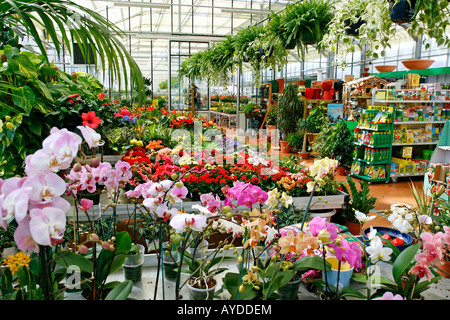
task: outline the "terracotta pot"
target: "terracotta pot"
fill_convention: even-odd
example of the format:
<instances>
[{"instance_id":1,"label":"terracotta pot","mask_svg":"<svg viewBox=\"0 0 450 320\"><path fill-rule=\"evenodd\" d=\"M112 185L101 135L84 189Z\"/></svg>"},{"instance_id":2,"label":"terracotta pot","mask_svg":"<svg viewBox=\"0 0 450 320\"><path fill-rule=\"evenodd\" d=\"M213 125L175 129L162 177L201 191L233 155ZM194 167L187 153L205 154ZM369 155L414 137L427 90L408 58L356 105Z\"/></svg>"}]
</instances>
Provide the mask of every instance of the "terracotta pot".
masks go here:
<instances>
[{"instance_id":1,"label":"terracotta pot","mask_svg":"<svg viewBox=\"0 0 450 320\"><path fill-rule=\"evenodd\" d=\"M397 67L396 65L378 65L380 66L375 66L376 69L381 73L386 72L390 72L394 71Z\"/></svg>"},{"instance_id":2,"label":"terracotta pot","mask_svg":"<svg viewBox=\"0 0 450 320\"><path fill-rule=\"evenodd\" d=\"M360 235L361 231L360 225L361 224L348 221L345 221L346 227L347 227L349 232L354 235Z\"/></svg>"},{"instance_id":3,"label":"terracotta pot","mask_svg":"<svg viewBox=\"0 0 450 320\"><path fill-rule=\"evenodd\" d=\"M291 148L289 144L288 145L288 141L284 141L280 140L280 144L281 152L285 153L289 153L291 152Z\"/></svg>"},{"instance_id":4,"label":"terracotta pot","mask_svg":"<svg viewBox=\"0 0 450 320\"><path fill-rule=\"evenodd\" d=\"M346 174L346 167L339 166L337 169L338 173L338 175L343 176L347 175Z\"/></svg>"},{"instance_id":5,"label":"terracotta pot","mask_svg":"<svg viewBox=\"0 0 450 320\"><path fill-rule=\"evenodd\" d=\"M445 261L444 265L438 266L436 271L442 276L446 278L450 278L450 261Z\"/></svg>"},{"instance_id":6,"label":"terracotta pot","mask_svg":"<svg viewBox=\"0 0 450 320\"><path fill-rule=\"evenodd\" d=\"M425 69L431 66L434 62L434 60L418 59L412 59L408 60L402 61L402 63L406 68L410 70L414 70Z\"/></svg>"},{"instance_id":7,"label":"terracotta pot","mask_svg":"<svg viewBox=\"0 0 450 320\"><path fill-rule=\"evenodd\" d=\"M307 153L303 153L300 151L299 153L298 151L298 156L302 158L303 159L304 159L308 158L309 154L306 152Z\"/></svg>"}]
</instances>

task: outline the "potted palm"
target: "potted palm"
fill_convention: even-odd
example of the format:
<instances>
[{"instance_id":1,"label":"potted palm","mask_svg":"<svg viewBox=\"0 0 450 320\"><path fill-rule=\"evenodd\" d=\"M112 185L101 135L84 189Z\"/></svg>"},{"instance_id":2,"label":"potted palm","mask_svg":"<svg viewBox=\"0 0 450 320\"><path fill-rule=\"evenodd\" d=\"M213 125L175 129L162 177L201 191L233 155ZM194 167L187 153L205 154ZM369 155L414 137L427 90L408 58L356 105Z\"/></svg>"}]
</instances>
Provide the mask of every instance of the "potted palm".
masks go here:
<instances>
[{"instance_id":1,"label":"potted palm","mask_svg":"<svg viewBox=\"0 0 450 320\"><path fill-rule=\"evenodd\" d=\"M302 118L303 110L303 103L298 93L297 86L294 84L288 84L285 88L283 93L279 99L278 104L277 125L279 129L282 136L280 143L282 152L290 153L290 148L286 145L288 145L287 136L292 133L296 131L296 125L299 119Z\"/></svg>"}]
</instances>

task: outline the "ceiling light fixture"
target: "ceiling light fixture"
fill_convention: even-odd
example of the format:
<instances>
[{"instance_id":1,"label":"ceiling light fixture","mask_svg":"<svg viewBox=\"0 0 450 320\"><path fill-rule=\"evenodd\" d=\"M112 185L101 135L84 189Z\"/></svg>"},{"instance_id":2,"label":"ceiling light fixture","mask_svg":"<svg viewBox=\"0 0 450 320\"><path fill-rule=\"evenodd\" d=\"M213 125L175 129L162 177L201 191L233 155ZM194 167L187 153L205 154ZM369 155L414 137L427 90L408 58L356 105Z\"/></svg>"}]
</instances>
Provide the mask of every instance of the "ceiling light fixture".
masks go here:
<instances>
[{"instance_id":1,"label":"ceiling light fixture","mask_svg":"<svg viewBox=\"0 0 450 320\"><path fill-rule=\"evenodd\" d=\"M105 1L112 5L116 7L135 7L148 8L169 9L171 6L171 4L163 3L143 2L131 1L120 1L100 0L94 0L97 1Z\"/></svg>"}]
</instances>

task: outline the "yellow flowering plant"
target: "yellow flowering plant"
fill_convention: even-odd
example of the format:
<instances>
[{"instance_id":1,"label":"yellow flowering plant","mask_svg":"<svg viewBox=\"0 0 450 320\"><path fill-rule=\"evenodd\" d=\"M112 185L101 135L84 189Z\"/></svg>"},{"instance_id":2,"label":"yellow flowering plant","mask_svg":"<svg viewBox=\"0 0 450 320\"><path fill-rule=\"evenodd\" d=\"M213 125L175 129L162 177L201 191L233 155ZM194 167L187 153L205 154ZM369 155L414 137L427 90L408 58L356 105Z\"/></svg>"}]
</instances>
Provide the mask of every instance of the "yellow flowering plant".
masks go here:
<instances>
[{"instance_id":1,"label":"yellow flowering plant","mask_svg":"<svg viewBox=\"0 0 450 320\"><path fill-rule=\"evenodd\" d=\"M43 288L38 284L38 280L41 274L41 266L38 255L34 254L30 255L20 251L15 254L2 259L0 271L0 300L43 300ZM54 273L56 284L64 280L65 274L55 271ZM62 291L58 291L58 288L55 288L54 295L56 300L62 298Z\"/></svg>"}]
</instances>

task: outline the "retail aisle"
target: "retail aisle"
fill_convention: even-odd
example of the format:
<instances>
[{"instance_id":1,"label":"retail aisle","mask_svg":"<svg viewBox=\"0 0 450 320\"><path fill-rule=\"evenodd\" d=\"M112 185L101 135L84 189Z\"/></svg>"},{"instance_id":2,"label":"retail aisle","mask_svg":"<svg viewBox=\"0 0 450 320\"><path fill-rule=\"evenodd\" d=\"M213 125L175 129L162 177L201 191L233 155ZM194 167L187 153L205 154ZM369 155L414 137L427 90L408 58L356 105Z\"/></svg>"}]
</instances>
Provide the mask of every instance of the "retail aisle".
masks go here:
<instances>
[{"instance_id":1,"label":"retail aisle","mask_svg":"<svg viewBox=\"0 0 450 320\"><path fill-rule=\"evenodd\" d=\"M397 183L373 183L369 186L373 197L377 197L377 201L375 205L375 209L382 211L390 209L390 205L398 203L406 203L415 206L415 201L410 188L411 182L413 182L418 189L422 191L423 185L423 177L412 177L410 178L400 178ZM306 165L312 164L315 158L311 157L304 159ZM228 129L227 133L231 136L236 133L233 129ZM347 177L343 176L337 176L338 181L345 181ZM280 154L280 156L286 155L288 154Z\"/></svg>"}]
</instances>

